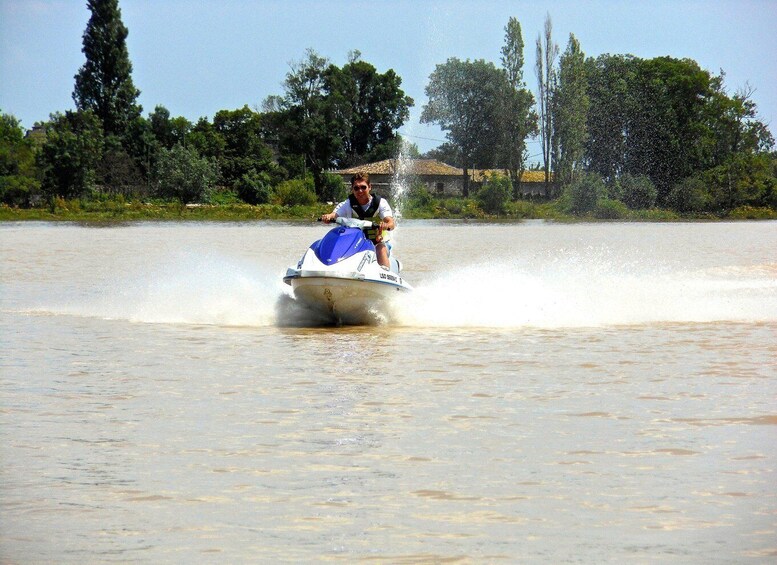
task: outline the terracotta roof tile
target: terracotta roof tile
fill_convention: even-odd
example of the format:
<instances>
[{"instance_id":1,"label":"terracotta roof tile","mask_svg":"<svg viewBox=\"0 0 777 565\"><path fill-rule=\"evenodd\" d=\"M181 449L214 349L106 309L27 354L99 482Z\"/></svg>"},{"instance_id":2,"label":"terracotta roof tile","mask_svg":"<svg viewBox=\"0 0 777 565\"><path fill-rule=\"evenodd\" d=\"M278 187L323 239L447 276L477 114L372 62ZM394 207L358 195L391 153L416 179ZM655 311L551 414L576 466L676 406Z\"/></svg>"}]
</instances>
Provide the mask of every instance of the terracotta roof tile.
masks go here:
<instances>
[{"instance_id":1,"label":"terracotta roof tile","mask_svg":"<svg viewBox=\"0 0 777 565\"><path fill-rule=\"evenodd\" d=\"M473 171L473 180L480 182L486 180L488 176L495 174L499 176L504 176L508 173L503 169L478 169ZM543 183L545 179L544 175L544 171L530 170L523 171L521 178L522 182ZM551 173L551 182L553 179L553 173Z\"/></svg>"},{"instance_id":2,"label":"terracotta roof tile","mask_svg":"<svg viewBox=\"0 0 777 565\"><path fill-rule=\"evenodd\" d=\"M418 175L453 176L461 176L464 172L460 169L436 160L428 159L410 159L406 161L408 173ZM365 172L371 175L393 175L397 168L398 159L389 159L381 161L344 169L332 171L333 173L342 175L351 174L358 172Z\"/></svg>"},{"instance_id":3,"label":"terracotta roof tile","mask_svg":"<svg viewBox=\"0 0 777 565\"><path fill-rule=\"evenodd\" d=\"M406 162L408 174L442 176L463 176L463 170L439 161L430 159L408 159ZM349 168L331 171L333 173L343 175L352 175L358 172L365 172L371 175L393 175L397 168L398 159L388 159L381 161L357 166ZM469 169L469 173L474 181L483 182L490 174L506 175L506 171L502 169ZM523 171L522 182L544 183L544 171Z\"/></svg>"}]
</instances>

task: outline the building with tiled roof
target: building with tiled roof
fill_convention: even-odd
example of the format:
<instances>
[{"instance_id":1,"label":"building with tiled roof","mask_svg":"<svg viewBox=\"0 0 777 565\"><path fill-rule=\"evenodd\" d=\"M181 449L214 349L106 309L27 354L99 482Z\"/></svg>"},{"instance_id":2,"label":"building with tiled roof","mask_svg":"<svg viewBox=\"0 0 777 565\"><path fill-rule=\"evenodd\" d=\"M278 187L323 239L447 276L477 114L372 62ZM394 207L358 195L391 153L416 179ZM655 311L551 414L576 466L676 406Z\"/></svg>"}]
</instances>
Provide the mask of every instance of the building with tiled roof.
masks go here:
<instances>
[{"instance_id":1,"label":"building with tiled roof","mask_svg":"<svg viewBox=\"0 0 777 565\"><path fill-rule=\"evenodd\" d=\"M478 182L484 182L490 176L494 174L499 176L503 176L507 173L502 169L478 169L473 171L472 176L473 181ZM527 170L522 173L521 180L522 184L526 183L531 184L544 183L544 171L540 170ZM551 172L551 183L553 179L553 176Z\"/></svg>"},{"instance_id":2,"label":"building with tiled roof","mask_svg":"<svg viewBox=\"0 0 777 565\"><path fill-rule=\"evenodd\" d=\"M381 161L333 171L332 173L340 175L346 184L350 184L351 177L358 172L364 172L370 174L370 181L376 192L386 195L391 193L391 185L398 176L410 185L421 181L430 193L445 196L459 196L463 195L464 170L433 159L388 159ZM544 171L523 171L521 186L524 195L544 195ZM474 193L491 174L506 175L503 169L473 169L468 171L470 178L470 195Z\"/></svg>"},{"instance_id":3,"label":"building with tiled roof","mask_svg":"<svg viewBox=\"0 0 777 565\"><path fill-rule=\"evenodd\" d=\"M450 195L461 195L463 191L463 170L433 159L388 159L382 161L334 171L332 172L341 176L344 182L349 183L352 176L358 172L367 172L370 176L370 181L375 190L381 194L391 194L391 185L398 176L410 185L421 181L431 193Z\"/></svg>"},{"instance_id":4,"label":"building with tiled roof","mask_svg":"<svg viewBox=\"0 0 777 565\"><path fill-rule=\"evenodd\" d=\"M397 170L404 169L403 173L418 176L422 175L427 176L460 176L463 174L462 170L442 162L431 159L387 159L382 161L361 165L345 169L334 171L336 174L345 175L352 175L358 172L365 172L371 175L395 175Z\"/></svg>"}]
</instances>

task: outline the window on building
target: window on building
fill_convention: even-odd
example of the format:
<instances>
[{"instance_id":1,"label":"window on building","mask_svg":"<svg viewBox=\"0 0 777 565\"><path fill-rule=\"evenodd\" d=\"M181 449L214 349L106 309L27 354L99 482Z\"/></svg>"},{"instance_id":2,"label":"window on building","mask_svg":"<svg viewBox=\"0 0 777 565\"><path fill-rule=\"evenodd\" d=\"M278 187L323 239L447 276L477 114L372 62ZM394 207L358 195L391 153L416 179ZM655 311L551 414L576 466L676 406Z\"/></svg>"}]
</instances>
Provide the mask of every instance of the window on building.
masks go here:
<instances>
[{"instance_id":1,"label":"window on building","mask_svg":"<svg viewBox=\"0 0 777 565\"><path fill-rule=\"evenodd\" d=\"M439 182L437 183L436 184L436 192L439 193L444 193L444 183L440 182Z\"/></svg>"}]
</instances>

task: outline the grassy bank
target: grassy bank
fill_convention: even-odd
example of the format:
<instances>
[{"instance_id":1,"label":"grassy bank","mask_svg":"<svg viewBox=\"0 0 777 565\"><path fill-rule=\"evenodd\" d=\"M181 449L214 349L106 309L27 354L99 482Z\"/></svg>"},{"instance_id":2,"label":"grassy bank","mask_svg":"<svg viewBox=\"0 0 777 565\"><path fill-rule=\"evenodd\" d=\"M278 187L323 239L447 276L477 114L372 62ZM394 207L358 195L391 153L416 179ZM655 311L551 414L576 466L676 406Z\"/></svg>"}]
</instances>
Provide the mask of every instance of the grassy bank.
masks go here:
<instances>
[{"instance_id":1,"label":"grassy bank","mask_svg":"<svg viewBox=\"0 0 777 565\"><path fill-rule=\"evenodd\" d=\"M332 205L322 204L288 207L270 204L254 206L246 204L195 205L182 206L173 202L145 202L58 200L53 207L17 208L0 205L0 221L124 222L131 221L202 221L313 220L323 213L331 211ZM432 205L421 208L405 207L402 217L409 219L471 219L500 221L505 220L542 219L566 222L615 220L622 221L664 221L746 219L777 219L777 209L742 207L721 215L711 214L679 215L675 212L661 209L641 210L630 210L624 207L602 206L585 215L574 215L566 212L564 203L558 200L547 202L518 201L509 203L502 214L486 214L473 199L456 198L436 201Z\"/></svg>"},{"instance_id":2,"label":"grassy bank","mask_svg":"<svg viewBox=\"0 0 777 565\"><path fill-rule=\"evenodd\" d=\"M197 205L182 206L178 203L106 202L85 202L75 201L60 201L53 207L46 207L23 209L0 206L0 221L56 221L89 222L160 221L237 221L313 219L325 212L331 211L331 207L324 205L283 207L278 205L268 205L252 206L247 204Z\"/></svg>"}]
</instances>

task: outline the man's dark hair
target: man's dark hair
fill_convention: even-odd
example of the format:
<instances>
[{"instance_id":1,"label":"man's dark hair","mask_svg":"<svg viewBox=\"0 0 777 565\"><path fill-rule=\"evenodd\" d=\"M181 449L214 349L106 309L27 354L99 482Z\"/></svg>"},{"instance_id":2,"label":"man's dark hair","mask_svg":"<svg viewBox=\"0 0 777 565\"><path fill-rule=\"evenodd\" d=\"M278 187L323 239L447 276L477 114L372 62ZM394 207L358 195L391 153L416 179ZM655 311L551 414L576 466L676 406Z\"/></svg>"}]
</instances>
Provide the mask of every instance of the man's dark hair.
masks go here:
<instances>
[{"instance_id":1,"label":"man's dark hair","mask_svg":"<svg viewBox=\"0 0 777 565\"><path fill-rule=\"evenodd\" d=\"M351 184L352 186L358 181L364 181L368 184L370 184L369 175L369 173L365 172L358 172L352 176L351 180Z\"/></svg>"}]
</instances>

